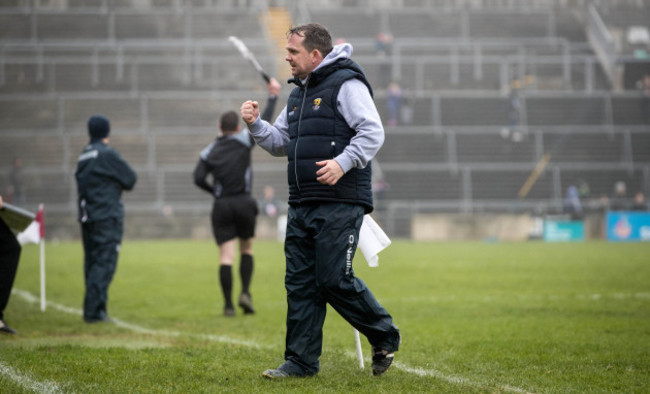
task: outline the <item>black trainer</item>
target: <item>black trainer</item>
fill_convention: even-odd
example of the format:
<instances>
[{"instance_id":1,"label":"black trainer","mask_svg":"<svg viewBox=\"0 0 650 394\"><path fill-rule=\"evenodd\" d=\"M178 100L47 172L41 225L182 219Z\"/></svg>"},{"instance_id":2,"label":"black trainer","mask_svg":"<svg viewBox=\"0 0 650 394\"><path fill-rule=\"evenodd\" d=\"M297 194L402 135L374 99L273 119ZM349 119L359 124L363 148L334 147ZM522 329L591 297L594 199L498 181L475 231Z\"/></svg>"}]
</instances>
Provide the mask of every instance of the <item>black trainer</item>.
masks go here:
<instances>
[{"instance_id":1,"label":"black trainer","mask_svg":"<svg viewBox=\"0 0 650 394\"><path fill-rule=\"evenodd\" d=\"M394 353L392 352L389 353L387 350L379 349L381 348L372 347L372 371L374 376L378 376L386 372L392 363L394 358Z\"/></svg>"},{"instance_id":2,"label":"black trainer","mask_svg":"<svg viewBox=\"0 0 650 394\"><path fill-rule=\"evenodd\" d=\"M17 334L17 332L12 328L5 323L3 322L5 321L0 320L0 331L1 333L10 334Z\"/></svg>"},{"instance_id":3,"label":"black trainer","mask_svg":"<svg viewBox=\"0 0 650 394\"><path fill-rule=\"evenodd\" d=\"M286 361L277 368L265 370L262 374L263 377L272 380L290 378L301 378L313 376L314 374L306 372L299 367L295 364L290 361Z\"/></svg>"},{"instance_id":4,"label":"black trainer","mask_svg":"<svg viewBox=\"0 0 650 394\"><path fill-rule=\"evenodd\" d=\"M250 295L246 293L241 293L239 298L238 305L244 310L244 314L254 314L255 312Z\"/></svg>"},{"instance_id":5,"label":"black trainer","mask_svg":"<svg viewBox=\"0 0 650 394\"><path fill-rule=\"evenodd\" d=\"M266 370L262 373L262 376L268 379L280 379L287 378L292 376L282 370L278 368L274 369L270 369Z\"/></svg>"},{"instance_id":6,"label":"black trainer","mask_svg":"<svg viewBox=\"0 0 650 394\"><path fill-rule=\"evenodd\" d=\"M103 316L105 317L97 318L85 318L84 316L84 322L89 324L106 323L110 323L114 322L107 316Z\"/></svg>"}]
</instances>

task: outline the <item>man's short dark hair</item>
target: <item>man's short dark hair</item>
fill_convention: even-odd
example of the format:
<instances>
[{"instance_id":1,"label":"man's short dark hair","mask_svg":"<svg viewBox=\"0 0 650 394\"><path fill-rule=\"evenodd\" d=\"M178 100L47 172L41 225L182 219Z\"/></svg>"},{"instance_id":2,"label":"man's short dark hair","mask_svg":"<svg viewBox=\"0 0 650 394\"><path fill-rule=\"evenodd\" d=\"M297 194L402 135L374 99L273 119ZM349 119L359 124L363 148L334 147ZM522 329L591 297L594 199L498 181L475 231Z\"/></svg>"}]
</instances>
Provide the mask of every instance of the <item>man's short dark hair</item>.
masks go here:
<instances>
[{"instance_id":1,"label":"man's short dark hair","mask_svg":"<svg viewBox=\"0 0 650 394\"><path fill-rule=\"evenodd\" d=\"M294 34L304 38L302 45L310 52L315 49L319 50L324 57L331 52L333 47L332 42L332 38L326 27L317 23L310 23L291 27L287 34L287 38Z\"/></svg>"},{"instance_id":2,"label":"man's short dark hair","mask_svg":"<svg viewBox=\"0 0 650 394\"><path fill-rule=\"evenodd\" d=\"M221 116L220 121L220 129L224 132L236 131L238 126L239 118L234 111L228 111Z\"/></svg>"}]
</instances>

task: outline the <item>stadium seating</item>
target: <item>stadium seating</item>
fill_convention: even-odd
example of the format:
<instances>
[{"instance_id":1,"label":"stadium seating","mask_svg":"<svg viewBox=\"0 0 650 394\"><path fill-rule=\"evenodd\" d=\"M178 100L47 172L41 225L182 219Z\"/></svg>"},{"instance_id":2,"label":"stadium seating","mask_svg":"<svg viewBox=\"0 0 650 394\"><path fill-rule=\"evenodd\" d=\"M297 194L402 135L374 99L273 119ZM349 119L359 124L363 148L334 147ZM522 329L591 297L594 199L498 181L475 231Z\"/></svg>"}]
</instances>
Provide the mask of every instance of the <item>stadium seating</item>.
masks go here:
<instances>
[{"instance_id":1,"label":"stadium seating","mask_svg":"<svg viewBox=\"0 0 650 394\"><path fill-rule=\"evenodd\" d=\"M435 170L423 165L412 165L403 167L398 165L394 171L391 165L384 161L381 165L388 183L388 187L385 197L386 201L395 200L403 200L405 195L408 195L411 200L430 200L434 201L439 200L451 200L456 202L462 198L462 178L461 174L446 170Z\"/></svg>"},{"instance_id":2,"label":"stadium seating","mask_svg":"<svg viewBox=\"0 0 650 394\"><path fill-rule=\"evenodd\" d=\"M558 0L537 0L528 7L489 1L453 2L439 0L366 2L353 1L309 3L306 7L313 17L355 46L354 58L363 66L375 92L375 102L384 121L388 119L386 86L396 78L413 111L411 123L386 126L386 141L377 158L389 186L380 204L394 212L409 212L408 206L431 206L451 211L557 209L567 186L583 180L589 184L593 196L610 195L615 181L626 180L629 189L650 192L650 123L637 92L613 92L595 53L588 44L578 9ZM261 17L265 7L254 1L182 0L135 2L128 0L75 0L44 2L9 0L0 4L0 190L5 190L13 157L22 157L29 205L46 201L51 212L64 216L75 212L74 170L78 153L87 141L85 124L90 114L101 113L111 118L113 132L111 142L140 173L137 188L123 197L131 213L141 218L159 215L165 207L191 215L205 215L210 209L209 197L192 184L192 172L200 151L216 136L219 116L250 97L264 102L266 93L259 77L226 40L228 35L239 35L250 45L265 68L276 76L276 54ZM254 149L254 196L261 196L264 185L273 185L279 199L287 199L285 161ZM522 84L519 125L508 127L508 87L515 78ZM524 199L518 199L518 192L545 152L552 160ZM379 32L389 32L393 39L388 55L380 57L375 46ZM406 229L404 217L394 217L393 228ZM288 88L283 91L280 102L287 98Z\"/></svg>"},{"instance_id":3,"label":"stadium seating","mask_svg":"<svg viewBox=\"0 0 650 394\"><path fill-rule=\"evenodd\" d=\"M485 171L479 169L472 172L472 195L481 200L507 202L511 206L517 202L519 192L529 176L531 171L527 168L520 169ZM547 173L540 177L534 185L526 197L533 200L542 200L547 196L553 193L551 173Z\"/></svg>"},{"instance_id":4,"label":"stadium seating","mask_svg":"<svg viewBox=\"0 0 650 394\"><path fill-rule=\"evenodd\" d=\"M529 126L538 126L558 124L567 125L598 125L605 124L606 120L605 103L603 99L586 97L550 96L552 97L526 98L526 116Z\"/></svg>"},{"instance_id":5,"label":"stadium seating","mask_svg":"<svg viewBox=\"0 0 650 394\"><path fill-rule=\"evenodd\" d=\"M415 164L420 163L445 163L449 161L448 148L448 137L442 133L431 133L429 129L425 128L411 128L409 133L398 130L386 134L385 141L383 146L378 155L378 159L381 163L384 159L388 162L394 161L398 158L403 158L408 157L410 162Z\"/></svg>"},{"instance_id":6,"label":"stadium seating","mask_svg":"<svg viewBox=\"0 0 650 394\"><path fill-rule=\"evenodd\" d=\"M530 163L539 159L536 155L536 139L532 136L527 136L519 141L513 141L508 135L504 135L500 130L486 130L482 128L479 130L470 130L463 132L456 130L454 134L456 150L456 161L459 163L466 163L476 165L482 163Z\"/></svg>"}]
</instances>

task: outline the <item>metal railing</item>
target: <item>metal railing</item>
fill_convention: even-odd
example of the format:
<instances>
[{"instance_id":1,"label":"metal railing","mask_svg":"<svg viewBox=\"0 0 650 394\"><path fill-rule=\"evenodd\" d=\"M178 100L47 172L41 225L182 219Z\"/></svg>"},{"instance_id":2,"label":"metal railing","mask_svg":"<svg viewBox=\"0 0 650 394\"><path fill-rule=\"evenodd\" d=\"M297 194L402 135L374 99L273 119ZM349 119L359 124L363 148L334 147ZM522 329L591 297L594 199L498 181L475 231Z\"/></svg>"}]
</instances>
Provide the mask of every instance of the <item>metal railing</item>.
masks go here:
<instances>
[{"instance_id":1,"label":"metal railing","mask_svg":"<svg viewBox=\"0 0 650 394\"><path fill-rule=\"evenodd\" d=\"M385 89L387 76L376 70L390 69L388 78L395 81L410 81L404 87L417 94L440 87L427 87L433 79L427 70L448 70L448 81L438 81L451 89L459 85L461 70L471 66L472 74L463 76L477 82L480 90L506 89L512 80L533 79L533 83L527 89L572 91L581 90L588 92L608 87L598 82L594 68L598 61L593 55L585 54L585 48L562 39L484 40L457 42L446 40L432 40L424 44L415 39L401 39L396 41L390 57L386 58L372 55L373 42L369 40L355 40L353 44L359 53L371 53L354 58L369 70L368 74L377 90ZM220 76L225 74L216 70L227 70L246 76L236 65L241 61L225 39L218 42L214 40L165 40L161 41L131 40L120 42L93 41L78 43L0 43L0 87L8 83L5 70L8 65L21 65L35 70L34 81L25 80L21 83L40 82L48 78L57 80L57 65L76 65L90 67L92 74L92 81L88 89L95 89L100 79L107 81L100 73L100 66L113 71L110 75L117 83L128 77L130 91L165 89L163 80L161 89L154 86L140 88L141 68L148 66L177 66L180 75L171 75L172 79L182 80L187 87L192 80L203 80L210 89L224 88ZM268 51L268 46L264 40L256 39L246 42L270 72L275 74L276 60ZM546 86L539 70L549 66L557 70L562 82L561 87ZM489 75L490 80L498 80L497 86L481 85L481 81L488 78L486 68L498 69L498 75ZM65 87L58 87L52 83L46 86L49 92L67 91ZM582 80L573 81L576 69L583 75ZM537 55L537 51L559 53L556 55ZM508 51L510 55L494 55L495 51ZM422 54L412 54L417 50Z\"/></svg>"},{"instance_id":2,"label":"metal railing","mask_svg":"<svg viewBox=\"0 0 650 394\"><path fill-rule=\"evenodd\" d=\"M587 19L587 36L606 74L615 90L622 90L622 75L623 70L621 65L617 61L617 53L614 40L611 34L605 25L594 5L590 4L588 8Z\"/></svg>"}]
</instances>

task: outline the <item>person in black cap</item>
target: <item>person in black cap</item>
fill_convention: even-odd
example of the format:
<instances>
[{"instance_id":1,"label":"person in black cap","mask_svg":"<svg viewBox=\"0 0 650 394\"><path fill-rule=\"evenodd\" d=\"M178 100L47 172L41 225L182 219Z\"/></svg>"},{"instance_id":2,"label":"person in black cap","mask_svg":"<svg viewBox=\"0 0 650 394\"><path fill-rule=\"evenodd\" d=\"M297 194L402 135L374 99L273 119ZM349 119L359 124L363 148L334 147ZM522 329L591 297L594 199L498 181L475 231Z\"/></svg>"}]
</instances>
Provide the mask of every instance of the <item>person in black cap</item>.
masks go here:
<instances>
[{"instance_id":1,"label":"person in black cap","mask_svg":"<svg viewBox=\"0 0 650 394\"><path fill-rule=\"evenodd\" d=\"M84 322L91 323L110 321L107 312L107 298L108 289L116 269L119 251L123 233L123 220L124 212L121 196L123 190L132 190L138 177L135 172L116 150L109 146L110 122L105 116L95 115L88 120L88 130L90 137L90 142L83 150L78 159L77 170L75 174L78 191L78 218L81 226L84 255L85 294L83 312Z\"/></svg>"}]
</instances>

